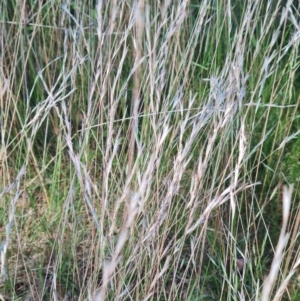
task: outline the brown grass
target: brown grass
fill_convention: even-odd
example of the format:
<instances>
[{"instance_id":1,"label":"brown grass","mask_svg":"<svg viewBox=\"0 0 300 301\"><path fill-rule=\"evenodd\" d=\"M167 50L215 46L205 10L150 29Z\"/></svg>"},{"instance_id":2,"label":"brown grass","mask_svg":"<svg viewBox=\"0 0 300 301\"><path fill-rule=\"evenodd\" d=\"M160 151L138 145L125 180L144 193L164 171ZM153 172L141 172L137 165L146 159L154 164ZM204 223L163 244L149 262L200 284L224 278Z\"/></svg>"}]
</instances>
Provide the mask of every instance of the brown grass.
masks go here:
<instances>
[{"instance_id":1,"label":"brown grass","mask_svg":"<svg viewBox=\"0 0 300 301\"><path fill-rule=\"evenodd\" d=\"M294 2L250 1L186 1L88 1L88 5L77 0L70 2L17 2L0 4L0 101L1 119L0 182L1 276L0 300L11 300L297 300L299 253L299 198L297 178L291 176L286 162L299 155L291 143L297 143L299 58L299 11Z\"/></svg>"}]
</instances>

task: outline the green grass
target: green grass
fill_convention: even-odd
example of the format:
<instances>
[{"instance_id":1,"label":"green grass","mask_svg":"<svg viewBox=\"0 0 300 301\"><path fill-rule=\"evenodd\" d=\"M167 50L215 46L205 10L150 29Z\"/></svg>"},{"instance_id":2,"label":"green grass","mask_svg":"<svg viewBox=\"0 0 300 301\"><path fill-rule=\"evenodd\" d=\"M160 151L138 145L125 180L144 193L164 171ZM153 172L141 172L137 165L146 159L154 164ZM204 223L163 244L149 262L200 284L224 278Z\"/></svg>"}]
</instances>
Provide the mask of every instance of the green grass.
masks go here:
<instances>
[{"instance_id":1,"label":"green grass","mask_svg":"<svg viewBox=\"0 0 300 301\"><path fill-rule=\"evenodd\" d=\"M0 300L219 300L299 300L299 247L298 236L300 217L299 170L299 3L295 1L233 1L215 0L197 1L138 1L83 1L74 0L69 4L59 1L13 1L0 3L0 95L1 125L0 176L0 220L1 238ZM236 269L243 258L245 264L241 270Z\"/></svg>"}]
</instances>

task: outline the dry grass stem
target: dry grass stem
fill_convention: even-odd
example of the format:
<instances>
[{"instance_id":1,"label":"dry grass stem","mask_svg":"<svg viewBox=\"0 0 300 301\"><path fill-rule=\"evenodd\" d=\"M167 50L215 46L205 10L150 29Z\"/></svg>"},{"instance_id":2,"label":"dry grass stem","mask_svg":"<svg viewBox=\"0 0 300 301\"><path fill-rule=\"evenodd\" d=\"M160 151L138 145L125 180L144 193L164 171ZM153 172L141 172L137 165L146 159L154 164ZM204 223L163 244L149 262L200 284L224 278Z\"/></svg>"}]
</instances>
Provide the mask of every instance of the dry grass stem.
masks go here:
<instances>
[{"instance_id":1,"label":"dry grass stem","mask_svg":"<svg viewBox=\"0 0 300 301\"><path fill-rule=\"evenodd\" d=\"M1 274L0 297L4 300L153 300L169 301L186 300L298 300L300 203L299 198L299 45L299 5L297 1L225 0L131 1L127 0L67 1L13 1L0 2L0 204ZM282 198L279 190L286 183Z\"/></svg>"}]
</instances>

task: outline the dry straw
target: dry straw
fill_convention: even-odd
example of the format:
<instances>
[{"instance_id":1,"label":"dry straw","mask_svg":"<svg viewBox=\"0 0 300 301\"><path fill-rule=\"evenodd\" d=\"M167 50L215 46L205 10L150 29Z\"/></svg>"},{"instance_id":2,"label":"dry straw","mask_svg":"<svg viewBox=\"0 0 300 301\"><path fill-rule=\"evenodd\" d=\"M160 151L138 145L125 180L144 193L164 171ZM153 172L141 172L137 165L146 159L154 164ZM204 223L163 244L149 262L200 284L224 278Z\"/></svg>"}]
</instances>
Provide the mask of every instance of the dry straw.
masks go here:
<instances>
[{"instance_id":1,"label":"dry straw","mask_svg":"<svg viewBox=\"0 0 300 301\"><path fill-rule=\"evenodd\" d=\"M283 189L283 195L282 199L283 209L283 220L280 234L278 242L275 250L275 254L272 263L270 272L263 285L262 296L262 301L267 301L271 300L271 296L274 285L280 271L280 267L284 256L284 250L287 244L290 235L287 231L289 218L290 210L292 199L293 185L289 186L290 187L284 186ZM296 268L300 262L299 258L292 268L291 272L289 274L283 281L276 293L274 300L279 300L287 285L290 279L294 273Z\"/></svg>"}]
</instances>

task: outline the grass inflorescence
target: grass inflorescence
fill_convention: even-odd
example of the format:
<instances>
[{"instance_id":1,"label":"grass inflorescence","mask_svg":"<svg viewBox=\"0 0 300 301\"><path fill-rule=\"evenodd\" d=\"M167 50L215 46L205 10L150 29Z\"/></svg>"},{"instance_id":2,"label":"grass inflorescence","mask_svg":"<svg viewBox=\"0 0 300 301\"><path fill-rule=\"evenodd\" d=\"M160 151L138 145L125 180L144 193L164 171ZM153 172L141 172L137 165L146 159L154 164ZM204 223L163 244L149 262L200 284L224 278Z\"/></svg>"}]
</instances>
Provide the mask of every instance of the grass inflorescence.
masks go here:
<instances>
[{"instance_id":1,"label":"grass inflorescence","mask_svg":"<svg viewBox=\"0 0 300 301\"><path fill-rule=\"evenodd\" d=\"M40 1L2 1L0 5L0 122L1 130L0 169L0 215L1 237L0 300L263 300L299 300L299 244L298 240L300 216L299 171L299 73L300 9L298 1L227 1L223 0L133 1Z\"/></svg>"}]
</instances>

